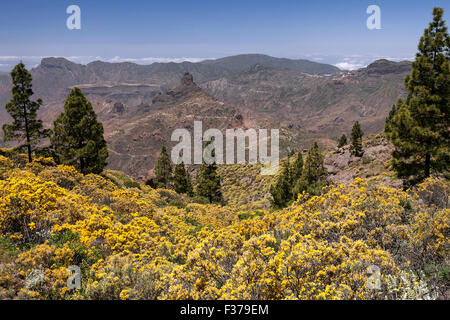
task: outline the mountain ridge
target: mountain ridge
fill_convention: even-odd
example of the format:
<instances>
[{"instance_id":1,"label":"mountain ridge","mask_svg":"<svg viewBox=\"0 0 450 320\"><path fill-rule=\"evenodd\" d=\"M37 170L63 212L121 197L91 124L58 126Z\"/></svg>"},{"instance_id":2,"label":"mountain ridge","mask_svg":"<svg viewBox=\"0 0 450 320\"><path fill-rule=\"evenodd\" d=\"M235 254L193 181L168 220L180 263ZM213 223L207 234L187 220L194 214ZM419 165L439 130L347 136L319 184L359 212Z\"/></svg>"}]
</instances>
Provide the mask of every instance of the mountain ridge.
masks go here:
<instances>
[{"instance_id":1,"label":"mountain ridge","mask_svg":"<svg viewBox=\"0 0 450 320\"><path fill-rule=\"evenodd\" d=\"M312 141L318 141L324 147L333 147L335 139L343 133L349 134L353 121L359 120L366 134L379 132L393 103L405 94L403 79L410 69L410 63L379 60L364 68L353 71L339 71L333 74L313 74L259 63L272 58L264 55L246 55L243 63L234 64L239 55L219 61L219 67L211 67L211 61L196 63L159 63L143 66L128 62L114 63L95 61L85 65L77 64L62 58L44 58L41 65L31 70L35 95L45 101L38 114L47 127L51 127L53 121L62 110L66 97L74 86L80 87L105 126L105 136L111 147L110 168L119 169L135 177L147 178L155 162L157 153L162 144L170 145L170 130L189 127L194 119L208 118L204 127L224 129L228 126L258 127L281 130L280 150L282 154L287 147L308 148ZM0 74L0 104L5 105L10 98L10 78ZM0 112L0 124L9 121L9 116L3 107ZM247 61L253 57L258 57L253 65Z\"/></svg>"}]
</instances>

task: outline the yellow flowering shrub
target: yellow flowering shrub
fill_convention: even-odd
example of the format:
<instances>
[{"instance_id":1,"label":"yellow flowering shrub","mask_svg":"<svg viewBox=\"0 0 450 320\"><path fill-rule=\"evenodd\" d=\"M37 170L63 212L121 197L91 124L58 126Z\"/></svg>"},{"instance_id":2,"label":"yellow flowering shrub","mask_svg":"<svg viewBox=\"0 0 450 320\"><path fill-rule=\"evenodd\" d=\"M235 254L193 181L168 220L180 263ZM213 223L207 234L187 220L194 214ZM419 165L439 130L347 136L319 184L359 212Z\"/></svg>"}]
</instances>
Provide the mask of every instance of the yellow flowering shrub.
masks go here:
<instances>
[{"instance_id":1,"label":"yellow flowering shrub","mask_svg":"<svg viewBox=\"0 0 450 320\"><path fill-rule=\"evenodd\" d=\"M110 193L119 189L117 187L112 181L106 179L100 175L89 174L84 176L81 180L76 186L73 190L76 193L88 196L93 201L100 204L108 203L110 197Z\"/></svg>"},{"instance_id":2,"label":"yellow flowering shrub","mask_svg":"<svg viewBox=\"0 0 450 320\"><path fill-rule=\"evenodd\" d=\"M413 218L412 230L414 243L418 243L419 250L424 250L431 251L431 255L435 257L438 255L444 258L449 251L449 244L448 239L450 228L450 208L445 208L434 212L426 211L419 211Z\"/></svg>"},{"instance_id":3,"label":"yellow flowering shrub","mask_svg":"<svg viewBox=\"0 0 450 320\"><path fill-rule=\"evenodd\" d=\"M236 264L232 277L223 288L224 294L223 298L240 299L354 299L375 298L375 292L366 289L366 283L368 279L367 268L371 265L379 265L383 274L397 274L397 268L392 258L388 252L381 250L371 249L362 241L353 241L344 237L338 242L318 241L309 236L295 234L289 238L278 243L274 237L264 235L251 240L246 243L243 254Z\"/></svg>"},{"instance_id":4,"label":"yellow flowering shrub","mask_svg":"<svg viewBox=\"0 0 450 320\"><path fill-rule=\"evenodd\" d=\"M73 166L61 165L57 165L59 166L47 167L45 168L38 173L38 177L45 181L51 181L55 183L59 186L64 188L70 190L80 183L80 182L83 177L83 175L78 172Z\"/></svg>"},{"instance_id":5,"label":"yellow flowering shrub","mask_svg":"<svg viewBox=\"0 0 450 320\"><path fill-rule=\"evenodd\" d=\"M16 166L14 164L9 158L3 157L5 156L0 155L0 179L2 179L6 178L6 174L12 169Z\"/></svg>"},{"instance_id":6,"label":"yellow flowering shrub","mask_svg":"<svg viewBox=\"0 0 450 320\"><path fill-rule=\"evenodd\" d=\"M449 206L450 196L450 185L447 180L442 179L438 179L431 176L422 183L418 185L417 191L415 193L416 198L422 202L427 206L431 207L429 206L440 208L445 208Z\"/></svg>"},{"instance_id":7,"label":"yellow flowering shrub","mask_svg":"<svg viewBox=\"0 0 450 320\"><path fill-rule=\"evenodd\" d=\"M313 197L305 201L305 195L300 195L297 203L284 211L288 211L279 225L281 230L288 230L293 226L303 234L310 234L314 237L330 241L337 241L343 236L356 240L364 240L371 247L379 247L390 250L397 250L408 236L408 218L409 212L404 207L410 197L401 190L380 186L369 186L367 181L357 178L354 183L348 186L343 185L332 187L323 195Z\"/></svg>"},{"instance_id":8,"label":"yellow flowering shrub","mask_svg":"<svg viewBox=\"0 0 450 320\"><path fill-rule=\"evenodd\" d=\"M119 255L113 255L106 261L101 259L91 267L91 275L86 286L86 294L89 298L96 299L119 299L123 300L134 299L155 299L160 298L162 293L166 290L168 278L172 267L170 263L163 259L156 257L155 259L143 260L130 255L125 256Z\"/></svg>"},{"instance_id":9,"label":"yellow flowering shrub","mask_svg":"<svg viewBox=\"0 0 450 320\"><path fill-rule=\"evenodd\" d=\"M97 210L96 206L89 205L87 197L70 193L65 189L58 186L55 183L41 180L32 173L25 171L13 172L6 180L0 180L0 231L2 235L12 237L19 240L27 242L32 241L40 241L49 236L52 228L55 224L65 222L73 223Z\"/></svg>"},{"instance_id":10,"label":"yellow flowering shrub","mask_svg":"<svg viewBox=\"0 0 450 320\"><path fill-rule=\"evenodd\" d=\"M37 157L36 159L35 157L31 163L27 163L25 167L26 170L35 173L33 174L37 174L43 170L47 167L55 167L56 165L55 160L54 162L53 158Z\"/></svg>"},{"instance_id":11,"label":"yellow flowering shrub","mask_svg":"<svg viewBox=\"0 0 450 320\"><path fill-rule=\"evenodd\" d=\"M385 186L375 181L356 178L352 184L326 187L322 195L312 197L302 193L290 207L278 211L209 204L190 203L186 197L164 189L154 189L144 185L127 187L123 174L110 170L103 176L91 174L84 176L72 167L54 164L51 159L39 158L22 169L7 158L0 156L0 239L6 239L15 246L18 254L7 258L0 268L0 298L43 299L365 299L440 297L448 284L449 256L449 181L431 178L412 190L405 191ZM74 265L79 266L81 273L81 289L69 289L66 282L70 274L67 268ZM368 285L373 267L380 270L380 286L375 289Z\"/></svg>"}]
</instances>

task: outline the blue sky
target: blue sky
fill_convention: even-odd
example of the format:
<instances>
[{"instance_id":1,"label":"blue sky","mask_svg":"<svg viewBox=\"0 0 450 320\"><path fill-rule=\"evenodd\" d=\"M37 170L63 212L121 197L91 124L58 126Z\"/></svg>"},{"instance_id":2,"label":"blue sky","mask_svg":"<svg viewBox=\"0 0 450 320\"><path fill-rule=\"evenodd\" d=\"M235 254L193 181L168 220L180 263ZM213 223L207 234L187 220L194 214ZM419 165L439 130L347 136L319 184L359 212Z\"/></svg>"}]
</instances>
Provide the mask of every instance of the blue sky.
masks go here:
<instances>
[{"instance_id":1,"label":"blue sky","mask_svg":"<svg viewBox=\"0 0 450 320\"><path fill-rule=\"evenodd\" d=\"M156 61L178 61L187 60L196 61L206 58L214 58L243 53L261 53L279 57L304 58L352 69L363 66L379 58L386 58L394 60L410 59L414 57L418 40L431 19L432 7L439 6L446 10L445 17L448 21L450 9L450 1L428 0L392 0L388 1L342 0L289 1L277 0L228 0L224 1L210 0L121 1L87 0L78 1L74 0L17 0L1 2L0 7L0 70L7 71L21 58L30 67L35 66L44 56L64 56L75 62L86 63L95 60L112 61L129 61L146 64ZM74 3L81 8L81 30L69 30L66 26L66 8ZM373 3L381 8L381 30L369 30L366 26L367 15L366 8Z\"/></svg>"}]
</instances>

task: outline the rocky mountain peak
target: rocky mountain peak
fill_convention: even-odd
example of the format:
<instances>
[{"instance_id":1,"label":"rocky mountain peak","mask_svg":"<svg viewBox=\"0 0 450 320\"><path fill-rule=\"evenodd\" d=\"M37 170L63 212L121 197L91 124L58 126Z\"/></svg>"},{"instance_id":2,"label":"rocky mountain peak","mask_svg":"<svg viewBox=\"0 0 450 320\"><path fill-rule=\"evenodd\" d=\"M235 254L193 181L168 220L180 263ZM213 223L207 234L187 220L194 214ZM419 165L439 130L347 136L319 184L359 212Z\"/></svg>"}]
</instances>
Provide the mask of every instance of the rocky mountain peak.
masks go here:
<instances>
[{"instance_id":1,"label":"rocky mountain peak","mask_svg":"<svg viewBox=\"0 0 450 320\"><path fill-rule=\"evenodd\" d=\"M193 75L186 71L181 79L179 86L175 88L164 93L159 94L153 99L152 104L154 108L159 108L166 107L169 105L173 105L190 98L195 95L204 93L202 89L193 81Z\"/></svg>"},{"instance_id":2,"label":"rocky mountain peak","mask_svg":"<svg viewBox=\"0 0 450 320\"><path fill-rule=\"evenodd\" d=\"M57 58L53 57L46 57L41 60L40 66L46 68L55 68L53 67L62 68L69 68L75 66L76 64L66 59L61 57Z\"/></svg>"},{"instance_id":3,"label":"rocky mountain peak","mask_svg":"<svg viewBox=\"0 0 450 320\"><path fill-rule=\"evenodd\" d=\"M186 72L183 76L181 80L181 85L184 86L190 86L195 85L192 74L188 72Z\"/></svg>"}]
</instances>

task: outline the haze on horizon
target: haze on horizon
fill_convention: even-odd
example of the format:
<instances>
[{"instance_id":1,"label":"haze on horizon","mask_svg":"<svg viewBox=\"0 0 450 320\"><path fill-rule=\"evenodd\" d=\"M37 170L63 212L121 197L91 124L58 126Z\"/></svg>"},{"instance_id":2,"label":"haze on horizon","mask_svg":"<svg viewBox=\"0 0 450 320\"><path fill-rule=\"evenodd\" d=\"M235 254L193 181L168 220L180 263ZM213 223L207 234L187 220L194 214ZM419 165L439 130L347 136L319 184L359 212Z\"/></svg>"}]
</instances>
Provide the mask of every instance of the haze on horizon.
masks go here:
<instances>
[{"instance_id":1,"label":"haze on horizon","mask_svg":"<svg viewBox=\"0 0 450 320\"><path fill-rule=\"evenodd\" d=\"M343 1L337 5L336 1L324 0L311 3L307 1L296 1L252 0L242 1L232 0L224 2L197 0L147 1L119 2L77 0L51 1L18 0L1 4L0 17L0 71L9 71L21 59L30 68L36 66L43 57L64 57L71 61L84 64L92 61L121 62L126 61L142 64L150 64L154 62L185 61L195 62L238 54L259 53L281 58L306 59L317 62L332 64L342 69L356 69L382 58L396 61L413 59L418 41L431 17L432 7L439 6L444 8L447 17L450 9L447 1L438 0L426 1ZM74 3L81 8L81 30L69 30L66 26L67 15L66 8ZM366 13L367 6L377 4L381 10L381 30L368 30L366 20L370 15Z\"/></svg>"}]
</instances>

